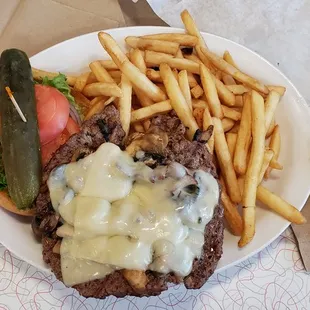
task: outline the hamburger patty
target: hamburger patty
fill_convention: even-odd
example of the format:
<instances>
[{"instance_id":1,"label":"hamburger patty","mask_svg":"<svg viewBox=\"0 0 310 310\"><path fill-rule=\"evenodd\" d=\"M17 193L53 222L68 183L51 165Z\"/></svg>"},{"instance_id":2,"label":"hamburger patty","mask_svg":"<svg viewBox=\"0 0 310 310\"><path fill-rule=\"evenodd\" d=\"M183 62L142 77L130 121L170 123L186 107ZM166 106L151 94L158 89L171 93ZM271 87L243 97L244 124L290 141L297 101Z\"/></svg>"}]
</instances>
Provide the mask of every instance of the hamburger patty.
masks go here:
<instances>
[{"instance_id":1,"label":"hamburger patty","mask_svg":"<svg viewBox=\"0 0 310 310\"><path fill-rule=\"evenodd\" d=\"M70 162L73 157L78 158L92 153L103 143L108 141L121 146L124 135L120 122L118 111L112 106L108 106L102 114L97 114L83 125L81 132L71 137L54 155L52 159L44 169L43 184L36 202L36 220L43 234L42 239L44 261L49 264L58 279L62 281L60 255L53 253L53 248L60 239L55 232L59 224L51 203L46 182L51 171L57 166ZM200 259L194 261L191 273L183 279L171 273L167 274L161 274L146 270L147 282L145 287L137 289L128 282L121 271L115 271L103 279L95 280L73 286L80 294L86 297L104 298L110 295L121 297L128 295L141 296L148 296L157 295L168 288L167 284L171 282L176 284L183 282L187 288L197 289L201 287L213 273L222 254L223 234L223 210L220 204L214 210L213 218L205 227L205 240ZM193 169L202 169L209 172L216 177L216 171L212 161L212 156L208 152L204 144L196 141L190 142L184 138L185 129L178 118L172 115L154 117L151 128L157 127L167 133L169 140L168 145L160 156L153 154L158 164L168 164L172 162L178 162L188 168Z\"/></svg>"}]
</instances>

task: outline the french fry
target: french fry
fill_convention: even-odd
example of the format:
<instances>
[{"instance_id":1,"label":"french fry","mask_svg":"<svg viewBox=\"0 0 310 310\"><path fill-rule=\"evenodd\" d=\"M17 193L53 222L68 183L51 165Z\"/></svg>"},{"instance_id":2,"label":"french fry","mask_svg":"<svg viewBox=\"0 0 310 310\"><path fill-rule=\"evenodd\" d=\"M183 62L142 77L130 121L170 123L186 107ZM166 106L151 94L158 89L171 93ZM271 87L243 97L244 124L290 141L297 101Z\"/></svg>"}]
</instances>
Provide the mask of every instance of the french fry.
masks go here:
<instances>
[{"instance_id":1,"label":"french fry","mask_svg":"<svg viewBox=\"0 0 310 310\"><path fill-rule=\"evenodd\" d=\"M158 83L162 83L162 79L160 75L159 71L153 70L155 69L148 68L146 72L146 76L152 81ZM198 84L195 78L192 74L188 73L188 77L189 85L190 87L194 87Z\"/></svg>"},{"instance_id":2,"label":"french fry","mask_svg":"<svg viewBox=\"0 0 310 310\"><path fill-rule=\"evenodd\" d=\"M178 76L178 80L180 88L187 103L191 111L193 111L192 103L191 92L188 80L188 75L186 70L183 70L179 72Z\"/></svg>"},{"instance_id":3,"label":"french fry","mask_svg":"<svg viewBox=\"0 0 310 310\"><path fill-rule=\"evenodd\" d=\"M274 118L273 118L270 125L268 130L266 134L266 139L268 139L272 134L276 125L275 120Z\"/></svg>"},{"instance_id":4,"label":"french fry","mask_svg":"<svg viewBox=\"0 0 310 310\"><path fill-rule=\"evenodd\" d=\"M234 127L235 123L236 122L231 119L225 118L223 118L222 121L222 126L225 133L229 131Z\"/></svg>"},{"instance_id":5,"label":"french fry","mask_svg":"<svg viewBox=\"0 0 310 310\"><path fill-rule=\"evenodd\" d=\"M240 128L240 122L235 122L233 126L229 131L231 133L238 133Z\"/></svg>"},{"instance_id":6,"label":"french fry","mask_svg":"<svg viewBox=\"0 0 310 310\"><path fill-rule=\"evenodd\" d=\"M44 77L49 77L47 78L51 79L59 75L59 73L51 72L46 71L37 69L36 68L32 68L33 79L37 81L42 81ZM67 81L70 86L74 86L76 82L77 77L65 74L67 79Z\"/></svg>"},{"instance_id":7,"label":"french fry","mask_svg":"<svg viewBox=\"0 0 310 310\"><path fill-rule=\"evenodd\" d=\"M306 223L306 218L302 215L300 211L293 206L291 205L287 202L261 185L259 187L258 185L256 196L257 194L257 199L272 210L274 211L289 221L295 224L302 224Z\"/></svg>"},{"instance_id":8,"label":"french fry","mask_svg":"<svg viewBox=\"0 0 310 310\"><path fill-rule=\"evenodd\" d=\"M265 146L264 112L264 100L262 96L255 91L251 91L251 109L252 131L252 144L250 160L245 177L244 189L242 198L243 212L244 227L242 235L238 243L239 247L243 247L249 243L253 239L255 232L255 218L256 196L258 180L263 161Z\"/></svg>"},{"instance_id":9,"label":"french fry","mask_svg":"<svg viewBox=\"0 0 310 310\"><path fill-rule=\"evenodd\" d=\"M240 84L241 85L227 85L226 87L235 95L243 95L245 93L250 91L250 89L246 87L245 86Z\"/></svg>"},{"instance_id":10,"label":"french fry","mask_svg":"<svg viewBox=\"0 0 310 310\"><path fill-rule=\"evenodd\" d=\"M104 102L108 100L110 98L106 96L96 96L98 97L94 97L90 102L90 107L91 107L96 104L100 101L102 101L103 99Z\"/></svg>"},{"instance_id":11,"label":"french fry","mask_svg":"<svg viewBox=\"0 0 310 310\"><path fill-rule=\"evenodd\" d=\"M296 224L301 224L306 223L305 217L295 207L291 205L275 194L271 192L267 189L261 185L258 185L256 195L256 199L261 202L269 208L277 213L289 221ZM244 177L239 177L238 181L240 190L243 191L244 183Z\"/></svg>"},{"instance_id":12,"label":"french fry","mask_svg":"<svg viewBox=\"0 0 310 310\"><path fill-rule=\"evenodd\" d=\"M98 81L94 73L92 72L91 71L87 80L86 85L88 84L92 84L93 83L98 82Z\"/></svg>"},{"instance_id":13,"label":"french fry","mask_svg":"<svg viewBox=\"0 0 310 310\"><path fill-rule=\"evenodd\" d=\"M101 65L100 61L95 61L91 63L90 62L89 66L96 79L98 82L102 82L115 83L114 79L111 76L107 70Z\"/></svg>"},{"instance_id":14,"label":"french fry","mask_svg":"<svg viewBox=\"0 0 310 310\"><path fill-rule=\"evenodd\" d=\"M195 62L199 64L199 65L204 64L199 58L198 56L194 54L189 54L191 55L185 55L184 58Z\"/></svg>"},{"instance_id":15,"label":"french fry","mask_svg":"<svg viewBox=\"0 0 310 310\"><path fill-rule=\"evenodd\" d=\"M147 68L159 68L160 63L165 63L169 60L167 59L176 59L173 55L165 53L161 53L152 51L146 51L148 52L144 52L144 57ZM179 59L183 59L181 58L176 58ZM153 61L155 62L152 62Z\"/></svg>"},{"instance_id":16,"label":"french fry","mask_svg":"<svg viewBox=\"0 0 310 310\"><path fill-rule=\"evenodd\" d=\"M237 134L235 133L228 133L230 132L226 133L226 139L229 151L232 159L234 158L235 149L237 138Z\"/></svg>"},{"instance_id":17,"label":"french fry","mask_svg":"<svg viewBox=\"0 0 310 310\"><path fill-rule=\"evenodd\" d=\"M207 106L207 104L205 108L204 107L203 122L203 131L205 131L210 127L208 126L213 126L213 121L211 115ZM207 143L207 146L210 153L213 154L214 150L214 130L213 132Z\"/></svg>"},{"instance_id":18,"label":"french fry","mask_svg":"<svg viewBox=\"0 0 310 310\"><path fill-rule=\"evenodd\" d=\"M206 109L202 108L197 108L193 110L193 115L199 128L202 129L203 127L203 122L204 110Z\"/></svg>"},{"instance_id":19,"label":"french fry","mask_svg":"<svg viewBox=\"0 0 310 310\"><path fill-rule=\"evenodd\" d=\"M215 75L218 70L215 66L213 66L212 62L206 57L202 51L200 44L199 46L198 44L195 48L197 54L202 63L211 71L211 73Z\"/></svg>"},{"instance_id":20,"label":"french fry","mask_svg":"<svg viewBox=\"0 0 310 310\"><path fill-rule=\"evenodd\" d=\"M111 70L113 71L108 71L110 76L112 77L115 82L115 79L118 79L120 81L122 73L120 70Z\"/></svg>"},{"instance_id":21,"label":"french fry","mask_svg":"<svg viewBox=\"0 0 310 310\"><path fill-rule=\"evenodd\" d=\"M74 85L74 90L78 91L79 92L83 92L83 90L87 83L88 77L89 79L90 72L87 72L83 73L79 76L78 76Z\"/></svg>"},{"instance_id":22,"label":"french fry","mask_svg":"<svg viewBox=\"0 0 310 310\"><path fill-rule=\"evenodd\" d=\"M245 175L241 175L240 177L239 175L237 182L238 180L239 189L242 197L243 195L244 185Z\"/></svg>"},{"instance_id":23,"label":"french fry","mask_svg":"<svg viewBox=\"0 0 310 310\"><path fill-rule=\"evenodd\" d=\"M221 119L224 117L223 111L218 95L216 87L216 85L214 82L212 75L210 71L206 66L202 65L200 65L200 71L201 81L205 95L207 99L208 105L210 109L211 115Z\"/></svg>"},{"instance_id":24,"label":"french fry","mask_svg":"<svg viewBox=\"0 0 310 310\"><path fill-rule=\"evenodd\" d=\"M207 47L207 46L201 34L196 25L194 20L188 11L189 10L184 10L181 14L181 18L185 27L186 31L191 35L197 37L198 41L198 45L202 46L203 47Z\"/></svg>"},{"instance_id":25,"label":"french fry","mask_svg":"<svg viewBox=\"0 0 310 310\"><path fill-rule=\"evenodd\" d=\"M74 98L76 103L82 108L83 112L88 110L90 108L91 104L90 100L83 95L83 94L79 92L74 90L75 89L71 89L71 94Z\"/></svg>"},{"instance_id":26,"label":"french fry","mask_svg":"<svg viewBox=\"0 0 310 310\"><path fill-rule=\"evenodd\" d=\"M172 68L172 72L176 80L178 81L178 70L174 68L173 70Z\"/></svg>"},{"instance_id":27,"label":"french fry","mask_svg":"<svg viewBox=\"0 0 310 310\"><path fill-rule=\"evenodd\" d=\"M198 39L198 43L195 47L196 52L198 55L200 59L207 68L210 69L211 73L215 74L216 72L212 64L207 57L205 57L201 50L201 48L208 48L207 45L204 40L194 21L194 20L187 10L184 10L181 14L181 18L185 27L186 31L190 34L196 36Z\"/></svg>"},{"instance_id":28,"label":"french fry","mask_svg":"<svg viewBox=\"0 0 310 310\"><path fill-rule=\"evenodd\" d=\"M130 53L129 54L131 62L141 71L139 72L146 73L146 67L145 63L144 58L141 51L138 49L131 49ZM154 103L148 96L145 96L144 92L135 86L134 85L133 89L142 107L145 107L150 105Z\"/></svg>"},{"instance_id":29,"label":"french fry","mask_svg":"<svg viewBox=\"0 0 310 310\"><path fill-rule=\"evenodd\" d=\"M252 126L251 113L251 99L249 94L245 101L242 112L240 124L240 128L238 132L234 157L233 162L234 168L238 175L243 175L246 173L247 165L247 153L248 155L251 139L251 130Z\"/></svg>"},{"instance_id":30,"label":"french fry","mask_svg":"<svg viewBox=\"0 0 310 310\"><path fill-rule=\"evenodd\" d=\"M239 203L241 201L241 197L238 184L237 179L228 147L225 137L221 121L220 119L213 117L214 132L215 142L215 150L220 167L230 199L235 203Z\"/></svg>"},{"instance_id":31,"label":"french fry","mask_svg":"<svg viewBox=\"0 0 310 310\"><path fill-rule=\"evenodd\" d=\"M228 63L238 69L238 67L233 59L233 58L230 53L229 51L225 51L223 55L223 59Z\"/></svg>"},{"instance_id":32,"label":"french fry","mask_svg":"<svg viewBox=\"0 0 310 310\"><path fill-rule=\"evenodd\" d=\"M134 85L133 89L142 107L150 106L151 105L155 103L148 97L146 96L145 95L140 89L135 86Z\"/></svg>"},{"instance_id":33,"label":"french fry","mask_svg":"<svg viewBox=\"0 0 310 310\"><path fill-rule=\"evenodd\" d=\"M175 56L176 58L180 58L183 59L183 57L184 59L183 54L180 48L179 48Z\"/></svg>"},{"instance_id":34,"label":"french fry","mask_svg":"<svg viewBox=\"0 0 310 310\"><path fill-rule=\"evenodd\" d=\"M158 83L162 83L162 79L160 75L159 71L154 70L154 69L147 68L146 72L146 76L152 81Z\"/></svg>"},{"instance_id":35,"label":"french fry","mask_svg":"<svg viewBox=\"0 0 310 310\"><path fill-rule=\"evenodd\" d=\"M203 48L201 49L203 53L212 63L214 65L220 70L226 73L231 75L234 79L246 85L255 90L264 94L268 94L269 92L268 88L255 79L240 71L215 54L209 51L208 49Z\"/></svg>"},{"instance_id":36,"label":"french fry","mask_svg":"<svg viewBox=\"0 0 310 310\"><path fill-rule=\"evenodd\" d=\"M148 67L149 66L158 66L163 63L165 63L169 65L169 67L174 68L180 70L186 70L189 72L199 74L199 65L195 62L186 59L174 58L167 54L150 51L145 51L145 61Z\"/></svg>"},{"instance_id":37,"label":"french fry","mask_svg":"<svg viewBox=\"0 0 310 310\"><path fill-rule=\"evenodd\" d=\"M265 126L266 136L272 121L274 118L275 111L279 102L281 97L279 93L273 90L271 90L268 95L265 102Z\"/></svg>"},{"instance_id":38,"label":"french fry","mask_svg":"<svg viewBox=\"0 0 310 310\"><path fill-rule=\"evenodd\" d=\"M221 177L220 182L222 186L221 198L222 204L224 208L224 215L226 220L233 235L237 236L241 236L243 228L242 218L241 217L238 211L237 206L237 205L232 202L227 194L224 181L223 181Z\"/></svg>"},{"instance_id":39,"label":"french fry","mask_svg":"<svg viewBox=\"0 0 310 310\"><path fill-rule=\"evenodd\" d=\"M275 161L271 161L269 167L270 165L270 168L278 170L283 170L283 166L278 162L274 160Z\"/></svg>"},{"instance_id":40,"label":"french fry","mask_svg":"<svg viewBox=\"0 0 310 310\"><path fill-rule=\"evenodd\" d=\"M145 120L143 122L143 126L146 133L149 129L151 124L151 123L150 119Z\"/></svg>"},{"instance_id":41,"label":"french fry","mask_svg":"<svg viewBox=\"0 0 310 310\"><path fill-rule=\"evenodd\" d=\"M137 68L128 61L124 63L121 70L129 79L134 86L139 89L147 96L155 102L159 102L167 99L167 97L163 91L149 80L144 74L140 72L138 68Z\"/></svg>"},{"instance_id":42,"label":"french fry","mask_svg":"<svg viewBox=\"0 0 310 310\"><path fill-rule=\"evenodd\" d=\"M113 60L99 60L101 64L105 69L109 71L110 70L119 70L119 68Z\"/></svg>"},{"instance_id":43,"label":"french fry","mask_svg":"<svg viewBox=\"0 0 310 310\"><path fill-rule=\"evenodd\" d=\"M162 79L167 91L168 96L171 100L171 104L173 108L184 125L184 126L188 128L187 135L191 141L198 128L198 126L184 97L182 93L178 83L174 76L170 67L166 64L160 64L160 72Z\"/></svg>"},{"instance_id":44,"label":"french fry","mask_svg":"<svg viewBox=\"0 0 310 310\"><path fill-rule=\"evenodd\" d=\"M276 163L279 157L281 145L281 140L279 128L279 125L276 125L271 136L269 147L274 153L274 155L270 164L273 162ZM265 178L268 179L272 170L271 168L268 168L265 174Z\"/></svg>"},{"instance_id":45,"label":"french fry","mask_svg":"<svg viewBox=\"0 0 310 310\"><path fill-rule=\"evenodd\" d=\"M113 38L108 34L103 32L99 32L98 36L99 40L102 45L119 68L127 77L131 82L135 86L141 90L147 96L156 102L162 101L166 99L166 95L154 84L147 78L145 74L141 73L139 69L130 62L125 54L121 50Z\"/></svg>"},{"instance_id":46,"label":"french fry","mask_svg":"<svg viewBox=\"0 0 310 310\"><path fill-rule=\"evenodd\" d=\"M193 73L185 71L187 72L187 77L189 85L191 88L196 86L197 84L198 86L198 83L195 78ZM175 57L177 58L184 59L183 53L182 52L180 48L179 48L177 53Z\"/></svg>"},{"instance_id":47,"label":"french fry","mask_svg":"<svg viewBox=\"0 0 310 310\"><path fill-rule=\"evenodd\" d=\"M182 93L178 83L172 72L170 67L166 64L160 64L160 74L162 78L167 91L168 96L171 101L171 105L177 114L179 118L187 129L187 135L191 141L198 128L197 124L185 99Z\"/></svg>"},{"instance_id":48,"label":"french fry","mask_svg":"<svg viewBox=\"0 0 310 310\"><path fill-rule=\"evenodd\" d=\"M112 71L108 71L111 76L112 77L114 81L117 85L120 84L121 80L121 76L122 72L118 70L119 71L114 70Z\"/></svg>"},{"instance_id":49,"label":"french fry","mask_svg":"<svg viewBox=\"0 0 310 310\"><path fill-rule=\"evenodd\" d=\"M191 89L191 93L194 98L197 99L201 97L204 93L204 91L200 85L196 85L195 87Z\"/></svg>"},{"instance_id":50,"label":"french fry","mask_svg":"<svg viewBox=\"0 0 310 310\"><path fill-rule=\"evenodd\" d=\"M162 102L156 103L150 106L141 108L131 112L131 123L142 121L146 119L148 119L157 115L166 113L172 110L172 106L171 105L170 100L167 100Z\"/></svg>"},{"instance_id":51,"label":"french fry","mask_svg":"<svg viewBox=\"0 0 310 310\"><path fill-rule=\"evenodd\" d=\"M174 55L176 54L179 48L179 44L175 42L162 41L162 40L149 39L141 37L140 37L129 36L125 38L125 40L128 45L133 48L137 48L143 50L150 50L152 51L166 53Z\"/></svg>"},{"instance_id":52,"label":"french fry","mask_svg":"<svg viewBox=\"0 0 310 310\"><path fill-rule=\"evenodd\" d=\"M190 46L194 47L198 42L198 40L196 36L191 35L187 34L175 33L158 33L160 34L146 35L142 36L142 38L149 39L157 40L168 41L177 43L182 46Z\"/></svg>"},{"instance_id":53,"label":"french fry","mask_svg":"<svg viewBox=\"0 0 310 310\"><path fill-rule=\"evenodd\" d=\"M226 85L236 85L236 83L234 79L231 75L227 74L226 74L222 76L223 83Z\"/></svg>"},{"instance_id":54,"label":"french fry","mask_svg":"<svg viewBox=\"0 0 310 310\"><path fill-rule=\"evenodd\" d=\"M274 154L273 150L269 149L266 149L264 154L263 163L259 174L258 181L258 185L263 181L264 177L264 175L269 166L270 162L272 159L274 155Z\"/></svg>"},{"instance_id":55,"label":"french fry","mask_svg":"<svg viewBox=\"0 0 310 310\"><path fill-rule=\"evenodd\" d=\"M218 94L218 96L221 101L221 103L227 106L235 106L236 101L235 98L234 94L227 89L227 88L220 80L213 76L213 81L214 79L215 84Z\"/></svg>"},{"instance_id":56,"label":"french fry","mask_svg":"<svg viewBox=\"0 0 310 310\"><path fill-rule=\"evenodd\" d=\"M132 125L135 131L136 132L143 133L145 132L144 127L140 122L135 122L137 123L133 123Z\"/></svg>"},{"instance_id":57,"label":"french fry","mask_svg":"<svg viewBox=\"0 0 310 310\"><path fill-rule=\"evenodd\" d=\"M199 99L192 99L192 104L193 108L206 108L207 106L207 102L205 100Z\"/></svg>"},{"instance_id":58,"label":"french fry","mask_svg":"<svg viewBox=\"0 0 310 310\"><path fill-rule=\"evenodd\" d=\"M156 84L156 85L167 95L165 86L163 85L165 84L160 83Z\"/></svg>"},{"instance_id":59,"label":"french fry","mask_svg":"<svg viewBox=\"0 0 310 310\"><path fill-rule=\"evenodd\" d=\"M233 109L223 105L222 107L223 113L225 118L229 118L233 120L238 121L241 119L241 112L237 111Z\"/></svg>"},{"instance_id":60,"label":"french fry","mask_svg":"<svg viewBox=\"0 0 310 310\"><path fill-rule=\"evenodd\" d=\"M128 57L125 54L120 48L114 39L107 33L103 32L99 32L98 35L99 42L100 42L102 46L110 56L117 67L111 70L120 69L121 65L127 61L128 61ZM104 66L103 62L100 63Z\"/></svg>"},{"instance_id":61,"label":"french fry","mask_svg":"<svg viewBox=\"0 0 310 310\"><path fill-rule=\"evenodd\" d=\"M280 129L279 125L276 125L270 141L270 145L269 146L274 152L275 153L272 161L278 159L280 153L281 143Z\"/></svg>"},{"instance_id":62,"label":"french fry","mask_svg":"<svg viewBox=\"0 0 310 310\"><path fill-rule=\"evenodd\" d=\"M132 97L132 86L130 82L124 74L122 74L121 82L121 86L122 96L119 100L119 104L118 102L119 108L120 119L122 126L122 127L125 133L125 139L128 135L130 126L131 116L131 109L132 101L131 103Z\"/></svg>"},{"instance_id":63,"label":"french fry","mask_svg":"<svg viewBox=\"0 0 310 310\"><path fill-rule=\"evenodd\" d=\"M222 77L222 72L219 70L217 70L214 74L215 78L221 81Z\"/></svg>"},{"instance_id":64,"label":"french fry","mask_svg":"<svg viewBox=\"0 0 310 310\"><path fill-rule=\"evenodd\" d=\"M176 58L180 58L183 59L184 57L182 52L180 48L179 48L176 54L175 55Z\"/></svg>"},{"instance_id":65,"label":"french fry","mask_svg":"<svg viewBox=\"0 0 310 310\"><path fill-rule=\"evenodd\" d=\"M233 107L229 107L229 108L241 113L242 111L242 107L238 107L234 106Z\"/></svg>"},{"instance_id":66,"label":"french fry","mask_svg":"<svg viewBox=\"0 0 310 310\"><path fill-rule=\"evenodd\" d=\"M137 49L131 49L129 55L130 61L144 74L146 74L146 69L147 71L146 65L144 59L144 57L141 51L141 50Z\"/></svg>"},{"instance_id":67,"label":"french fry","mask_svg":"<svg viewBox=\"0 0 310 310\"><path fill-rule=\"evenodd\" d=\"M84 119L84 121L88 120L89 119L94 115L103 111L105 107L112 103L117 98L115 97L110 97L108 100L104 100L104 99L97 102L92 106L91 107L88 112Z\"/></svg>"},{"instance_id":68,"label":"french fry","mask_svg":"<svg viewBox=\"0 0 310 310\"><path fill-rule=\"evenodd\" d=\"M272 90L276 91L281 95L279 96L283 96L285 94L286 90L286 88L282 86L270 85L266 85L267 87L270 91Z\"/></svg>"},{"instance_id":69,"label":"french fry","mask_svg":"<svg viewBox=\"0 0 310 310\"><path fill-rule=\"evenodd\" d=\"M237 107L241 107L242 108L244 104L244 101L243 96L239 95L238 95L236 96L235 97L235 105L233 106Z\"/></svg>"},{"instance_id":70,"label":"french fry","mask_svg":"<svg viewBox=\"0 0 310 310\"><path fill-rule=\"evenodd\" d=\"M105 96L109 96L120 97L122 96L122 92L120 88L114 83L106 83L96 82L98 83L94 83L86 85L83 90L83 94L88 97Z\"/></svg>"}]
</instances>

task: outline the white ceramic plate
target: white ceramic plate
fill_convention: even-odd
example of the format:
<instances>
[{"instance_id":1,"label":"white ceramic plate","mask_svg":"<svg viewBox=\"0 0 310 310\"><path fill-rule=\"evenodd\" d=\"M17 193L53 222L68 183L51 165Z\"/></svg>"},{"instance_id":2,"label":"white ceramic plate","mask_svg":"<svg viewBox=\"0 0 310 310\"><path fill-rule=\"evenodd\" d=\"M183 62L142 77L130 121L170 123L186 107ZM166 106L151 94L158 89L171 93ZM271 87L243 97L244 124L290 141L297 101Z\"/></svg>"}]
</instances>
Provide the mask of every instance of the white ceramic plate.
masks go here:
<instances>
[{"instance_id":1,"label":"white ceramic plate","mask_svg":"<svg viewBox=\"0 0 310 310\"><path fill-rule=\"evenodd\" d=\"M282 140L282 147L279 161L284 165L284 170L280 172L273 172L272 177L265 185L301 210L310 192L310 113L305 101L289 80L277 69L260 56L244 47L226 39L213 35L204 33L203 35L209 46L214 52L221 54L226 50L230 51L240 68L244 71L268 84L281 85L285 86L287 90L276 112L276 120L280 125ZM77 73L88 70L88 65L92 60L103 59L108 57L98 41L96 33L91 33L63 42L44 51L31 58L31 62L34 67L50 71L59 71L67 73ZM223 255L218 265L218 271L238 263L265 247L279 235L289 224L286 220L264 208L257 208L256 233L254 240L243 249L238 249L237 245L238 239L226 231L224 242ZM43 262L41 252L41 245L34 240L29 222L24 219L8 213L0 208L0 241L14 253L26 261L43 270L48 270ZM108 31L125 50L124 38L129 35L137 36L154 33L171 32L183 32L183 30L165 27L132 27L115 29Z\"/></svg>"}]
</instances>

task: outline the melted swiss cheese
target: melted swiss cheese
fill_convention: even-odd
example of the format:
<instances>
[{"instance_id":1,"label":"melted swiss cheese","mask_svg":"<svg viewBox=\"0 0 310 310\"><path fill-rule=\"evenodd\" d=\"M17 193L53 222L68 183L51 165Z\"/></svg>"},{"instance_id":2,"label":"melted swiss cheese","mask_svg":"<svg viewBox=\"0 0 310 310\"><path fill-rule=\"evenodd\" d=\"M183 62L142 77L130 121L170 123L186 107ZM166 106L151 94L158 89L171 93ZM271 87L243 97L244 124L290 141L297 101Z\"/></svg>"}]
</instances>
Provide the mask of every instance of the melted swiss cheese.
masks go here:
<instances>
[{"instance_id":1,"label":"melted swiss cheese","mask_svg":"<svg viewBox=\"0 0 310 310\"><path fill-rule=\"evenodd\" d=\"M59 230L63 237L61 245L61 264L64 283L69 286L103 277L117 269L151 270L163 273L174 272L180 276L186 276L191 272L193 259L200 257L204 239L204 228L213 216L213 211L219 200L219 187L217 182L211 174L200 170L193 172L199 192L195 193L179 192L178 183L184 174L179 171L174 176L154 181L154 170L141 163L135 163L131 157L117 146L110 143L105 143L94 153L79 161L58 167L51 173L48 182L51 199L54 208L62 217L64 224ZM180 165L181 169L186 169Z\"/></svg>"}]
</instances>

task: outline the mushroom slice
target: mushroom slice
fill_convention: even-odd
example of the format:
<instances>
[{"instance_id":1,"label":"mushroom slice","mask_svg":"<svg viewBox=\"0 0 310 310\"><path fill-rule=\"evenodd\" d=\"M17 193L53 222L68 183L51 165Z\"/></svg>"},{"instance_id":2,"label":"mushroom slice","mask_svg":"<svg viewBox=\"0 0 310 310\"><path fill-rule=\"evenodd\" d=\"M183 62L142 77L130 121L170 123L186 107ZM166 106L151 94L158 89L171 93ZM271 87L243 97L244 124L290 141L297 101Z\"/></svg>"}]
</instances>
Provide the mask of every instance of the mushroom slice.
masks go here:
<instances>
[{"instance_id":1,"label":"mushroom slice","mask_svg":"<svg viewBox=\"0 0 310 310\"><path fill-rule=\"evenodd\" d=\"M199 129L197 129L194 135L193 140L201 143L207 143L212 135L213 134L213 130L214 126L212 125L210 125L206 131L202 131Z\"/></svg>"},{"instance_id":2,"label":"mushroom slice","mask_svg":"<svg viewBox=\"0 0 310 310\"><path fill-rule=\"evenodd\" d=\"M41 220L38 216L34 216L36 217L33 217L31 225L32 229L33 232L36 238L37 238L40 242L43 235L43 233L40 229Z\"/></svg>"},{"instance_id":3,"label":"mushroom slice","mask_svg":"<svg viewBox=\"0 0 310 310\"><path fill-rule=\"evenodd\" d=\"M55 213L53 214L51 214L43 218L43 219L40 224L39 228L43 233L47 233L51 232L57 227L60 217L60 215Z\"/></svg>"},{"instance_id":4,"label":"mushroom slice","mask_svg":"<svg viewBox=\"0 0 310 310\"><path fill-rule=\"evenodd\" d=\"M130 143L127 147L126 150L130 155L134 157L138 151L144 151L150 153L163 154L166 147L167 147L168 143L168 135L163 131L159 129L152 129L152 131L151 131L146 134L140 133L136 133L132 135L129 139Z\"/></svg>"},{"instance_id":5,"label":"mushroom slice","mask_svg":"<svg viewBox=\"0 0 310 310\"><path fill-rule=\"evenodd\" d=\"M124 269L123 271L123 275L125 278L129 283L134 290L139 292L140 291L144 290L146 287L148 280L146 273L144 271L136 270L130 270Z\"/></svg>"},{"instance_id":6,"label":"mushroom slice","mask_svg":"<svg viewBox=\"0 0 310 310\"><path fill-rule=\"evenodd\" d=\"M189 175L186 175L177 182L176 183L172 191L172 195L175 197L178 197L180 192L181 191L185 188L186 188L191 185L197 185L197 182L194 177L193 177Z\"/></svg>"},{"instance_id":7,"label":"mushroom slice","mask_svg":"<svg viewBox=\"0 0 310 310\"><path fill-rule=\"evenodd\" d=\"M188 175L186 175L176 183L172 191L172 197L176 202L177 205L176 210L180 211L181 210L193 204L196 200L199 194L199 188L197 184L197 182L192 176Z\"/></svg>"}]
</instances>

